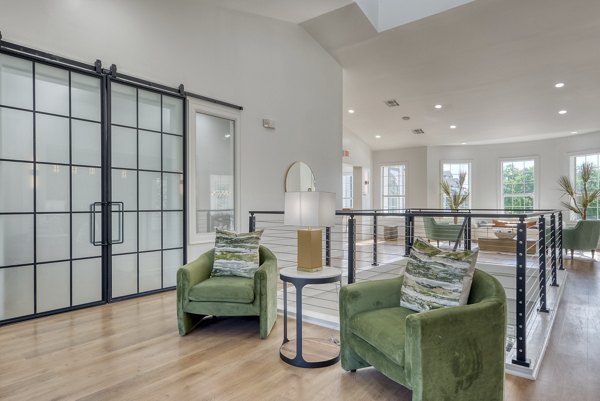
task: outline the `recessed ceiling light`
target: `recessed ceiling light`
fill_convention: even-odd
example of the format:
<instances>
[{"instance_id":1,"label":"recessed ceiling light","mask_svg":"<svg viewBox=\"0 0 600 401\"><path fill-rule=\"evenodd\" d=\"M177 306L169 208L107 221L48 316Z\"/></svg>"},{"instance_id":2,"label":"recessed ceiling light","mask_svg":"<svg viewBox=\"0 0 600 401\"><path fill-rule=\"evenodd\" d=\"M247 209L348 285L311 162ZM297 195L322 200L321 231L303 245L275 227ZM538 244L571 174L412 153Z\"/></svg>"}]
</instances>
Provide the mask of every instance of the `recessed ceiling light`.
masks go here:
<instances>
[{"instance_id":1,"label":"recessed ceiling light","mask_svg":"<svg viewBox=\"0 0 600 401\"><path fill-rule=\"evenodd\" d=\"M563 82L559 82L554 85L556 89L557 88L561 88L565 86L565 84Z\"/></svg>"},{"instance_id":2,"label":"recessed ceiling light","mask_svg":"<svg viewBox=\"0 0 600 401\"><path fill-rule=\"evenodd\" d=\"M375 135L376 140L377 139L380 139L381 137L381 135Z\"/></svg>"},{"instance_id":3,"label":"recessed ceiling light","mask_svg":"<svg viewBox=\"0 0 600 401\"><path fill-rule=\"evenodd\" d=\"M230 138L231 136L231 134L227 134L223 136L226 138Z\"/></svg>"},{"instance_id":4,"label":"recessed ceiling light","mask_svg":"<svg viewBox=\"0 0 600 401\"><path fill-rule=\"evenodd\" d=\"M454 129L458 127L455 125L450 125L449 127L450 129Z\"/></svg>"},{"instance_id":5,"label":"recessed ceiling light","mask_svg":"<svg viewBox=\"0 0 600 401\"><path fill-rule=\"evenodd\" d=\"M441 109L443 106L441 104L437 104L433 107L436 109Z\"/></svg>"},{"instance_id":6,"label":"recessed ceiling light","mask_svg":"<svg viewBox=\"0 0 600 401\"><path fill-rule=\"evenodd\" d=\"M355 110L351 109L349 109L348 112L350 114L354 114L355 112Z\"/></svg>"},{"instance_id":7,"label":"recessed ceiling light","mask_svg":"<svg viewBox=\"0 0 600 401\"><path fill-rule=\"evenodd\" d=\"M562 115L567 114L567 110L562 110L558 111L558 114Z\"/></svg>"},{"instance_id":8,"label":"recessed ceiling light","mask_svg":"<svg viewBox=\"0 0 600 401\"><path fill-rule=\"evenodd\" d=\"M577 134L579 132L577 131L572 131L569 133L573 134Z\"/></svg>"},{"instance_id":9,"label":"recessed ceiling light","mask_svg":"<svg viewBox=\"0 0 600 401\"><path fill-rule=\"evenodd\" d=\"M465 145L468 143L464 142L461 142L461 145Z\"/></svg>"}]
</instances>

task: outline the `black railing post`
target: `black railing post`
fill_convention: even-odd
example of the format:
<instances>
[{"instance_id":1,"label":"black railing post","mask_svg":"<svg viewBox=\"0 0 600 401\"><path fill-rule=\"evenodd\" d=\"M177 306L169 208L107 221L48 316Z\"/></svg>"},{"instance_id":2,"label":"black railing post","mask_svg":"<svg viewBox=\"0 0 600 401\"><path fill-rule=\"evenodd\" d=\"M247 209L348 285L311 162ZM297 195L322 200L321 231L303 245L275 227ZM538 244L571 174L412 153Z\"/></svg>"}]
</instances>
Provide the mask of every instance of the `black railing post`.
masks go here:
<instances>
[{"instance_id":1,"label":"black railing post","mask_svg":"<svg viewBox=\"0 0 600 401\"><path fill-rule=\"evenodd\" d=\"M557 265L556 254L557 250L556 243L556 218L555 213L552 213L550 219L550 225L551 223L550 231L551 253L551 286L558 287L557 278Z\"/></svg>"},{"instance_id":2,"label":"black railing post","mask_svg":"<svg viewBox=\"0 0 600 401\"><path fill-rule=\"evenodd\" d=\"M331 266L331 227L326 227L325 230L325 262L326 266Z\"/></svg>"},{"instance_id":3,"label":"black railing post","mask_svg":"<svg viewBox=\"0 0 600 401\"><path fill-rule=\"evenodd\" d=\"M354 216L350 216L348 220L348 284L351 284L355 282L355 243L356 239L355 230L355 221Z\"/></svg>"},{"instance_id":4,"label":"black railing post","mask_svg":"<svg viewBox=\"0 0 600 401\"><path fill-rule=\"evenodd\" d=\"M373 217L373 256L372 254L373 259L372 266L378 266L378 252L377 245L378 247L377 240L378 222L378 218L376 214Z\"/></svg>"},{"instance_id":5,"label":"black railing post","mask_svg":"<svg viewBox=\"0 0 600 401\"><path fill-rule=\"evenodd\" d=\"M562 239L563 231L563 223L562 212L558 212L558 227L557 250L559 253L559 270L564 270L563 255L563 243Z\"/></svg>"},{"instance_id":6,"label":"black railing post","mask_svg":"<svg viewBox=\"0 0 600 401\"><path fill-rule=\"evenodd\" d=\"M472 235L471 228L471 217L465 217L466 223L464 235L464 249L467 250L471 250L472 241L471 236Z\"/></svg>"},{"instance_id":7,"label":"black railing post","mask_svg":"<svg viewBox=\"0 0 600 401\"><path fill-rule=\"evenodd\" d=\"M539 240L538 248L539 262L539 299L540 305L538 311L547 313L550 311L547 309L546 284L546 238L545 219L544 215L540 215L538 220Z\"/></svg>"},{"instance_id":8,"label":"black railing post","mask_svg":"<svg viewBox=\"0 0 600 401\"><path fill-rule=\"evenodd\" d=\"M405 212L405 256L409 256L414 242L414 217L411 212L408 208Z\"/></svg>"},{"instance_id":9,"label":"black railing post","mask_svg":"<svg viewBox=\"0 0 600 401\"><path fill-rule=\"evenodd\" d=\"M523 218L520 218L517 228L516 279L516 286L517 290L516 295L516 341L517 347L516 354L516 358L513 358L512 363L521 366L530 367L530 361L526 356L526 263L527 241L526 225Z\"/></svg>"},{"instance_id":10,"label":"black railing post","mask_svg":"<svg viewBox=\"0 0 600 401\"><path fill-rule=\"evenodd\" d=\"M250 213L249 220L249 232L254 232L256 227L256 215L255 217L254 213Z\"/></svg>"}]
</instances>

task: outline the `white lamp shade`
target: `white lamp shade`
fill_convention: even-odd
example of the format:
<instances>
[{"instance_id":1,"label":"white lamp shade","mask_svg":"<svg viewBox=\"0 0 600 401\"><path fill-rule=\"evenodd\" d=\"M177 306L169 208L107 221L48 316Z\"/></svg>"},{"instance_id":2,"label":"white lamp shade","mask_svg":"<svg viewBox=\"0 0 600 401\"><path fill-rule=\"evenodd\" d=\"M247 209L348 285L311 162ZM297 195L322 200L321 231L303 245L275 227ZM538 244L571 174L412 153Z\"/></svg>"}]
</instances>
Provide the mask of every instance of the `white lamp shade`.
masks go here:
<instances>
[{"instance_id":1,"label":"white lamp shade","mask_svg":"<svg viewBox=\"0 0 600 401\"><path fill-rule=\"evenodd\" d=\"M323 226L330 227L335 225L335 213L336 209L335 198L335 193L327 192L307 191L309 192L285 192L284 224L289 225L311 227L316 227Z\"/></svg>"}]
</instances>

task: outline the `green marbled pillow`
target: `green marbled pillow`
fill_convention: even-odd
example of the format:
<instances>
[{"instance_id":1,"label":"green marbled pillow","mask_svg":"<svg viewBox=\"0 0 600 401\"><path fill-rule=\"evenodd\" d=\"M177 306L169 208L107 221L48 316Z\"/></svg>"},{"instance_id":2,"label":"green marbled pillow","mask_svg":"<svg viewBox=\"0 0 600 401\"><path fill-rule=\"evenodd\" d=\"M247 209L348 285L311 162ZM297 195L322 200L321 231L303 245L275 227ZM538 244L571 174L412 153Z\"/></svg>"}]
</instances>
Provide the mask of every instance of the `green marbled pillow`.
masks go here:
<instances>
[{"instance_id":1,"label":"green marbled pillow","mask_svg":"<svg viewBox=\"0 0 600 401\"><path fill-rule=\"evenodd\" d=\"M467 303L479 250L471 251L461 251L441 250L417 238L414 244L405 270L400 302L401 306L418 312L445 307L463 305Z\"/></svg>"},{"instance_id":2,"label":"green marbled pillow","mask_svg":"<svg viewBox=\"0 0 600 401\"><path fill-rule=\"evenodd\" d=\"M217 228L216 233L214 260L211 277L220 276L236 276L249 278L253 278L255 273L259 267L259 247L262 230L248 233L238 233Z\"/></svg>"}]
</instances>

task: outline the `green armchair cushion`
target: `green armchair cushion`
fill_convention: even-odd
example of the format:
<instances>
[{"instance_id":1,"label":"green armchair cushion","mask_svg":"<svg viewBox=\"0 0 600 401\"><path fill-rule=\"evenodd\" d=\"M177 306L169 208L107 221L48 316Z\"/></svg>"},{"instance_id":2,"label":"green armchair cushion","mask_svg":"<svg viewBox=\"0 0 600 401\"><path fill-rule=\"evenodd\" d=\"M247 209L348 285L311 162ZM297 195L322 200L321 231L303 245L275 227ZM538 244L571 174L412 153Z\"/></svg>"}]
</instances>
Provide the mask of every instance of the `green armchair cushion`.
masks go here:
<instances>
[{"instance_id":1,"label":"green armchair cushion","mask_svg":"<svg viewBox=\"0 0 600 401\"><path fill-rule=\"evenodd\" d=\"M226 276L238 276L252 279L259 266L259 247L262 230L246 233L238 233L217 228L216 234L213 269L212 270L211 277Z\"/></svg>"},{"instance_id":2,"label":"green armchair cushion","mask_svg":"<svg viewBox=\"0 0 600 401\"><path fill-rule=\"evenodd\" d=\"M254 302L254 280L247 278L232 276L234 277L213 277L209 280L203 281L193 286L189 291L189 298L191 301L210 302L227 302L248 304Z\"/></svg>"},{"instance_id":3,"label":"green armchair cushion","mask_svg":"<svg viewBox=\"0 0 600 401\"><path fill-rule=\"evenodd\" d=\"M416 311L422 311L452 306L465 305L467 302L479 250L471 251L453 251L441 250L419 239L416 239L406 266L404 282L401 288L400 306Z\"/></svg>"},{"instance_id":4,"label":"green armchair cushion","mask_svg":"<svg viewBox=\"0 0 600 401\"><path fill-rule=\"evenodd\" d=\"M598 245L598 243L600 236L600 220L580 220L573 228L564 228L562 234L563 248L573 250L590 250L594 251Z\"/></svg>"},{"instance_id":5,"label":"green armchair cushion","mask_svg":"<svg viewBox=\"0 0 600 401\"><path fill-rule=\"evenodd\" d=\"M357 314L351 318L349 327L352 333L382 352L400 366L404 366L405 360L405 321L407 316L417 312L401 307L392 307L363 312Z\"/></svg>"},{"instance_id":6,"label":"green armchair cushion","mask_svg":"<svg viewBox=\"0 0 600 401\"><path fill-rule=\"evenodd\" d=\"M460 234L462 225L460 224L451 224L443 222L437 222L434 217L423 217L423 221L426 235L429 240L440 241L450 241L455 242L461 240Z\"/></svg>"}]
</instances>

